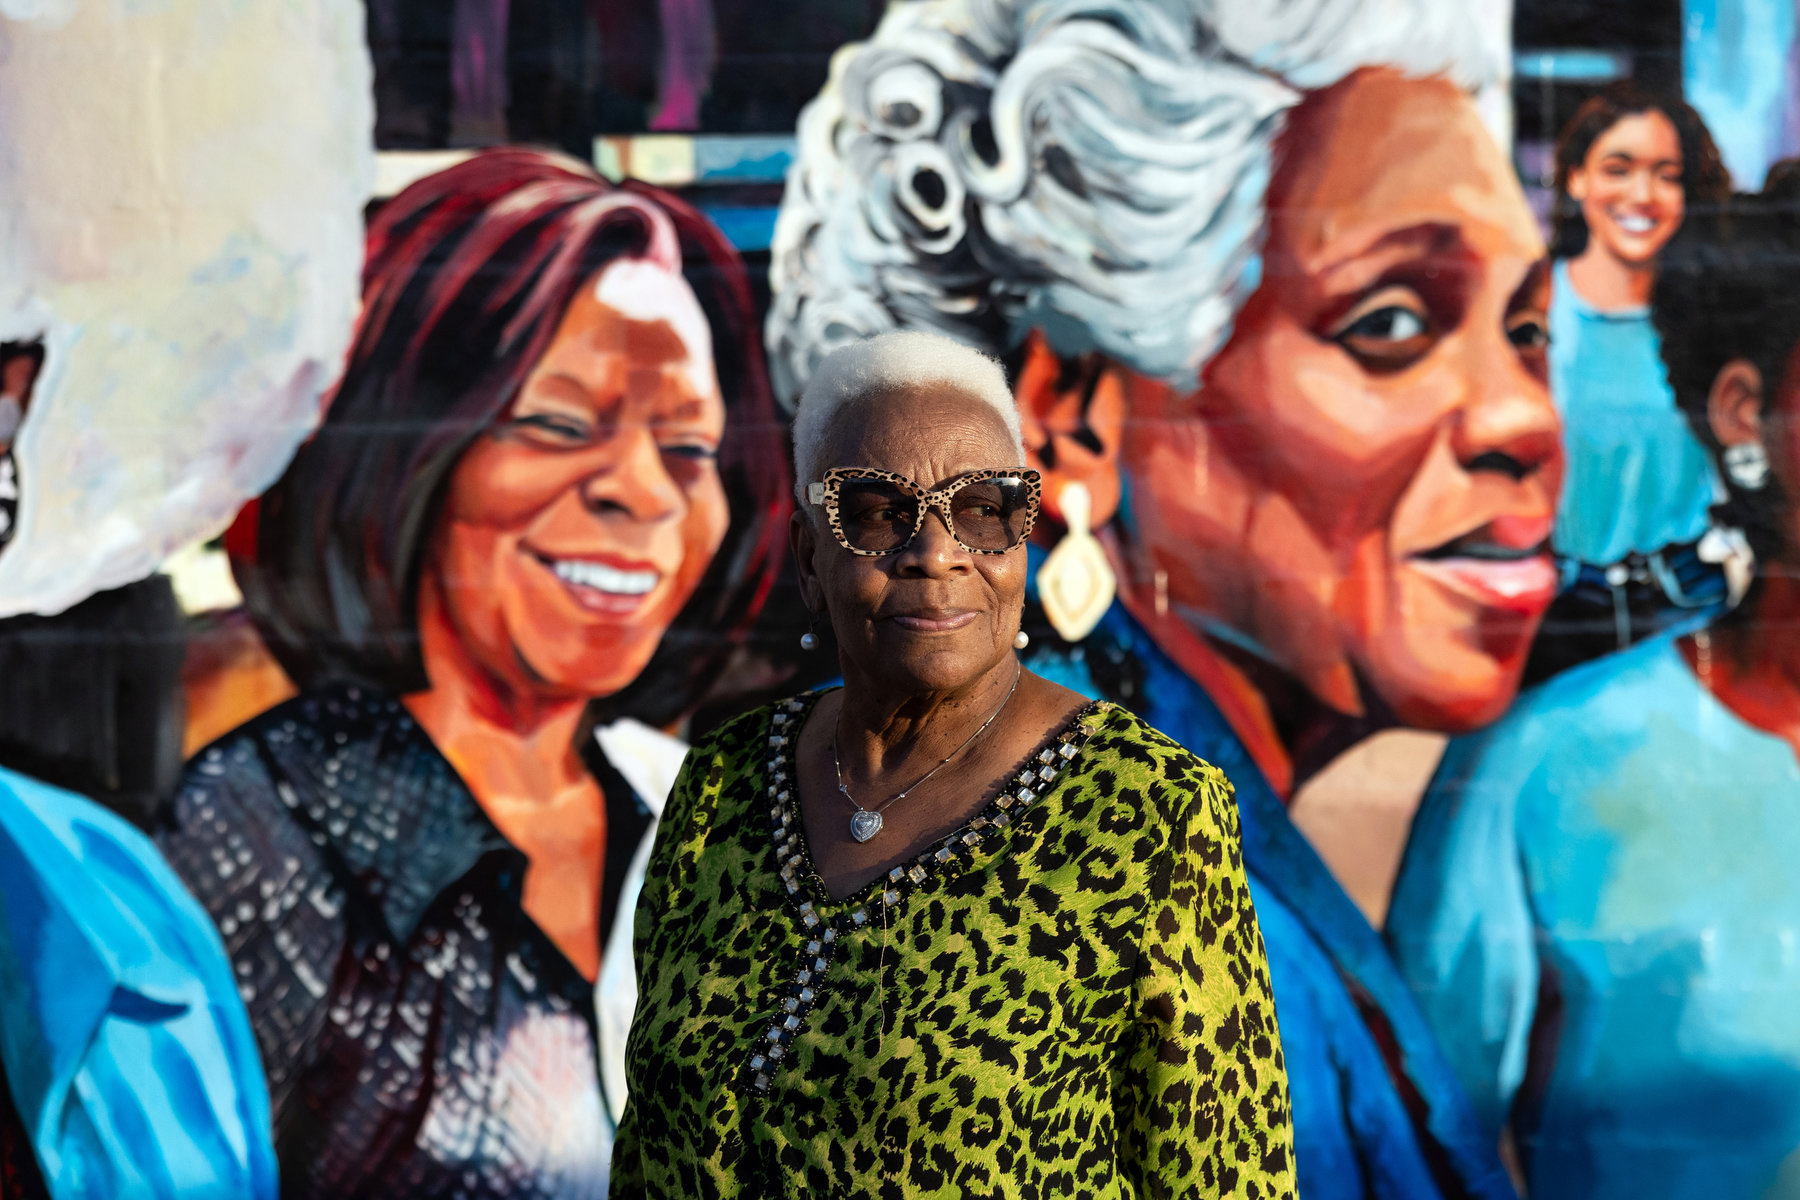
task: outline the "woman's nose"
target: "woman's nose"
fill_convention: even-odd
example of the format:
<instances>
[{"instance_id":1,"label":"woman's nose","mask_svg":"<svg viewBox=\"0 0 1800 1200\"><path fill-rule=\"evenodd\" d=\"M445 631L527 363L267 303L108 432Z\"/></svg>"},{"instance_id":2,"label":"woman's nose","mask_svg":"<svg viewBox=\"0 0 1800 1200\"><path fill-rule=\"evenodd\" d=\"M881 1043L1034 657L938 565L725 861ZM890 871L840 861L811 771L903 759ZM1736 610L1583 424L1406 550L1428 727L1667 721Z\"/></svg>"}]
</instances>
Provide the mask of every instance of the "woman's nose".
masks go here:
<instances>
[{"instance_id":1,"label":"woman's nose","mask_svg":"<svg viewBox=\"0 0 1800 1200\"><path fill-rule=\"evenodd\" d=\"M587 475L581 486L583 501L594 511L623 511L637 521L652 522L668 519L680 511L685 495L667 468L660 446L648 424L621 430L602 450L605 460Z\"/></svg>"},{"instance_id":2,"label":"woman's nose","mask_svg":"<svg viewBox=\"0 0 1800 1200\"><path fill-rule=\"evenodd\" d=\"M1495 471L1521 481L1551 468L1560 468L1562 457L1560 420L1544 381L1522 361L1517 347L1504 336L1497 336L1470 366L1467 398L1457 426L1456 451L1459 459L1469 471Z\"/></svg>"},{"instance_id":3,"label":"woman's nose","mask_svg":"<svg viewBox=\"0 0 1800 1200\"><path fill-rule=\"evenodd\" d=\"M915 538L901 551L896 567L901 571L935 576L971 568L970 555L956 540L952 534L947 519L938 508L928 507Z\"/></svg>"}]
</instances>

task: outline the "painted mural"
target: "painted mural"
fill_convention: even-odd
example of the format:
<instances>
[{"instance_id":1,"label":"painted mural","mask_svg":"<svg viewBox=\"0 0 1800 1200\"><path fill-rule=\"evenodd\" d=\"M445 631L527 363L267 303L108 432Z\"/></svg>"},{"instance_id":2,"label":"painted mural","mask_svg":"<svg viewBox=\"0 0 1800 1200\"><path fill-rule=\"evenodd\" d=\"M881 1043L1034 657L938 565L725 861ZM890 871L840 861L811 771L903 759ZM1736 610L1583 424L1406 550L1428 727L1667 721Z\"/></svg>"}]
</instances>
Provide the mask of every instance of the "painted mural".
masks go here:
<instances>
[{"instance_id":1,"label":"painted mural","mask_svg":"<svg viewBox=\"0 0 1800 1200\"><path fill-rule=\"evenodd\" d=\"M1280 1031L1298 1195L1310 1197L1800 1197L1800 849L1784 805L1800 797L1800 696L1792 669L1800 451L1800 24L1787 0L1305 0L516 1L0 0L0 1197L605 1196L630 1093L634 910L662 816L690 742L757 706L835 680L840 662L804 603L789 532L811 518L789 454L793 406L833 349L896 329L946 334L1003 364L1043 496L1026 554L1025 669L1131 710L1229 778ZM1110 1153L1102 1131L1067 1131L1077 1154Z\"/></svg>"}]
</instances>

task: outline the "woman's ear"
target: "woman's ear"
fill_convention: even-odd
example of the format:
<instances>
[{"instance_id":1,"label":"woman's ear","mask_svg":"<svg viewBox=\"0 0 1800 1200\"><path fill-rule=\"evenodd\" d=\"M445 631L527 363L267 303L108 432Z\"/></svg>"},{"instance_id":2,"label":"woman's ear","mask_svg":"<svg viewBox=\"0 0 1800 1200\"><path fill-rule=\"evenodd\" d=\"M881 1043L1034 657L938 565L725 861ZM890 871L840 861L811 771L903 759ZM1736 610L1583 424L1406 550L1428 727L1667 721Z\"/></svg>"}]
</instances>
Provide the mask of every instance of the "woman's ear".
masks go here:
<instances>
[{"instance_id":1,"label":"woman's ear","mask_svg":"<svg viewBox=\"0 0 1800 1200\"><path fill-rule=\"evenodd\" d=\"M1586 167L1574 167L1569 170L1566 179L1566 191L1570 198L1578 203L1584 201L1588 192L1588 179Z\"/></svg>"},{"instance_id":2,"label":"woman's ear","mask_svg":"<svg viewBox=\"0 0 1800 1200\"><path fill-rule=\"evenodd\" d=\"M1707 412L1709 425L1719 444L1724 447L1762 442L1763 379L1758 368L1748 360L1734 359L1720 369L1709 391Z\"/></svg>"},{"instance_id":3,"label":"woman's ear","mask_svg":"<svg viewBox=\"0 0 1800 1200\"><path fill-rule=\"evenodd\" d=\"M1031 332L1025 345L1025 357L1015 390L1029 464L1043 476L1043 502L1046 512L1060 523L1064 519L1057 500L1064 485L1073 482L1085 484L1092 500L1091 523L1096 529L1111 519L1118 507L1121 491L1119 456L1126 411L1125 382L1120 369L1097 353L1073 360L1059 358L1038 331Z\"/></svg>"},{"instance_id":4,"label":"woman's ear","mask_svg":"<svg viewBox=\"0 0 1800 1200\"><path fill-rule=\"evenodd\" d=\"M814 561L816 534L808 512L809 505L800 504L791 512L788 533L790 552L795 565L796 579L803 602L810 611L816 614L824 610L823 592Z\"/></svg>"}]
</instances>

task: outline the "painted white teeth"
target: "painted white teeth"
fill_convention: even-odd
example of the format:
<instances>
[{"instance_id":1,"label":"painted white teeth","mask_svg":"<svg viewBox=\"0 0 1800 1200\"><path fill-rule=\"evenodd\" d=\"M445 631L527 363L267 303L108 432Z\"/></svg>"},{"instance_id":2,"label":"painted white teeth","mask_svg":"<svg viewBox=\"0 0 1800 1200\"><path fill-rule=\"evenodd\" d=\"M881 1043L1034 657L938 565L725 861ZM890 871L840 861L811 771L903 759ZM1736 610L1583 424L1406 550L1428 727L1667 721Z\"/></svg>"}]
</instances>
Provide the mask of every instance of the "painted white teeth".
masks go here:
<instances>
[{"instance_id":1,"label":"painted white teeth","mask_svg":"<svg viewBox=\"0 0 1800 1200\"><path fill-rule=\"evenodd\" d=\"M620 570L598 563L579 560L554 560L551 565L555 575L569 583L613 594L636 596L647 594L656 586L658 575L655 571L634 571Z\"/></svg>"},{"instance_id":2,"label":"painted white teeth","mask_svg":"<svg viewBox=\"0 0 1800 1200\"><path fill-rule=\"evenodd\" d=\"M1635 234L1643 234L1652 231L1655 226L1655 221L1650 218L1638 216L1622 216L1617 219L1617 224L1628 232Z\"/></svg>"}]
</instances>

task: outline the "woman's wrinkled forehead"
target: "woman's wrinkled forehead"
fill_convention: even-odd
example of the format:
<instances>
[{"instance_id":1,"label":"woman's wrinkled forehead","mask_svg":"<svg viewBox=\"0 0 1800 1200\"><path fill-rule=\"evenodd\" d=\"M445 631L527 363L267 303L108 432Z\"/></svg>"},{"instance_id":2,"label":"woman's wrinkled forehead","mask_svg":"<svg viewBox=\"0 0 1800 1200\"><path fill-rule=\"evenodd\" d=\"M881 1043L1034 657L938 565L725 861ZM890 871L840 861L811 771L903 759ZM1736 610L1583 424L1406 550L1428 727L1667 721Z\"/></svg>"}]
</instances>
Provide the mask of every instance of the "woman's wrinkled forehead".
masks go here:
<instances>
[{"instance_id":1,"label":"woman's wrinkled forehead","mask_svg":"<svg viewBox=\"0 0 1800 1200\"><path fill-rule=\"evenodd\" d=\"M651 260L634 258L614 261L600 273L593 287L593 298L628 321L651 326L664 326L677 336L687 353L681 365L691 389L697 394L709 394L719 390L713 367L713 348L710 324L691 287L679 273Z\"/></svg>"},{"instance_id":2,"label":"woman's wrinkled forehead","mask_svg":"<svg viewBox=\"0 0 1800 1200\"><path fill-rule=\"evenodd\" d=\"M1269 235L1265 250L1266 274L1320 275L1374 248L1403 230L1452 229L1467 248L1481 257L1536 261L1543 253L1542 241L1510 165L1465 93L1443 80L1409 78L1391 70L1370 70L1313 95L1292 113L1284 136L1282 160L1269 189Z\"/></svg>"},{"instance_id":3,"label":"woman's wrinkled forehead","mask_svg":"<svg viewBox=\"0 0 1800 1200\"><path fill-rule=\"evenodd\" d=\"M901 472L926 488L975 468L1025 466L1002 418L986 403L951 383L874 392L842 407L835 416L824 440L823 469L841 466L863 466Z\"/></svg>"}]
</instances>

